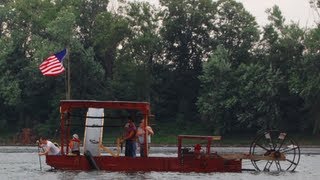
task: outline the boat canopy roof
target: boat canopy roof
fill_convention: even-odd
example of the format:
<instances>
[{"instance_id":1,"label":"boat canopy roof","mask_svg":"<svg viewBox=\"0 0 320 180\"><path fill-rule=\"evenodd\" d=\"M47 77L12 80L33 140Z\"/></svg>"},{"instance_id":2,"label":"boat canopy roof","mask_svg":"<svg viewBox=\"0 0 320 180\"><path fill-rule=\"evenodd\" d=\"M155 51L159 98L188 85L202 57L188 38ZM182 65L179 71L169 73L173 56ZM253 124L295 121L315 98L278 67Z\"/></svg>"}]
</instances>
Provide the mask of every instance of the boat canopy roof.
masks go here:
<instances>
[{"instance_id":1,"label":"boat canopy roof","mask_svg":"<svg viewBox=\"0 0 320 180\"><path fill-rule=\"evenodd\" d=\"M62 113L67 112L73 109L82 108L98 108L117 109L123 109L138 110L142 112L143 112L143 114L149 115L150 113L150 104L147 102L124 101L105 101L87 100L61 100L60 103L60 112Z\"/></svg>"}]
</instances>

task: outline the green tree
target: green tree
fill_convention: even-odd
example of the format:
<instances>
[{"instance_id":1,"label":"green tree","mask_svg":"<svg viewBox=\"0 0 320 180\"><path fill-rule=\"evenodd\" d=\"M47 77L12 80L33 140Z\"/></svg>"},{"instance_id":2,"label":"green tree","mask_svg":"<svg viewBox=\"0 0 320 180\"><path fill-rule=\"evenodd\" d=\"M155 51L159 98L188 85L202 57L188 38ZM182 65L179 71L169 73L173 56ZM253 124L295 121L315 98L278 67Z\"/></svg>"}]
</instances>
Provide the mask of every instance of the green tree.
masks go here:
<instances>
[{"instance_id":1,"label":"green tree","mask_svg":"<svg viewBox=\"0 0 320 180\"><path fill-rule=\"evenodd\" d=\"M243 7L242 3L239 3L233 0L218 0L216 6L216 13L215 15L216 19L214 23L214 32L213 37L218 45L222 45L228 50L232 59L232 65L237 66L244 62L248 62L251 56L250 52L259 39L259 34L257 22L256 22L254 17Z\"/></svg>"},{"instance_id":2,"label":"green tree","mask_svg":"<svg viewBox=\"0 0 320 180\"><path fill-rule=\"evenodd\" d=\"M284 20L278 7L268 10L270 23L264 28L263 38L254 50L252 45L247 47L247 52L254 52L254 54L247 54L244 60L242 55L234 52L227 44L220 53L215 55L205 66L204 73L200 78L202 85L202 92L198 100L198 107L200 112L204 119L215 123L216 132L222 132L233 130L242 127L246 127L255 130L261 130L278 128L289 130L299 130L300 121L302 117L304 104L303 100L299 95L291 92L289 81L293 75L299 68L303 59L303 32L296 24L285 25ZM226 35L227 39L233 35ZM251 45L255 42L251 40Z\"/></svg>"},{"instance_id":3,"label":"green tree","mask_svg":"<svg viewBox=\"0 0 320 180\"><path fill-rule=\"evenodd\" d=\"M121 99L131 99L143 101L153 101L157 95L152 91L152 87L155 83L156 79L153 78L154 73L159 73L155 71L155 64L160 61L161 43L161 39L158 33L159 25L159 16L156 7L152 6L148 3L134 2L135 3L130 3L124 7L124 11L127 12L126 19L129 24L130 32L126 38L126 41L121 44L121 48L119 51L119 55L116 62L116 79L112 82L114 86L114 97L122 91L122 95ZM129 88L124 88L126 86Z\"/></svg>"},{"instance_id":4,"label":"green tree","mask_svg":"<svg viewBox=\"0 0 320 180\"><path fill-rule=\"evenodd\" d=\"M301 63L303 60L304 44L303 46L304 32L298 25L293 23L288 25L285 24L285 20L278 6L275 6L271 9L267 10L268 16L270 23L264 27L264 32L263 37L260 43L257 54L258 54L256 61L267 67L271 67L274 71L278 73L278 79L283 79L282 82L278 82L277 78L273 78L274 82L274 88L277 89L277 94L272 103L279 108L277 113L272 117L278 117L275 119L269 119L279 128L293 130L299 130L300 123L299 122L302 118L304 102L299 95L290 90L290 80L297 70L301 69Z\"/></svg>"},{"instance_id":5,"label":"green tree","mask_svg":"<svg viewBox=\"0 0 320 180\"><path fill-rule=\"evenodd\" d=\"M292 93L297 94L304 100L304 119L301 120L301 127L304 129L310 129L313 134L318 134L320 129L320 115L318 110L320 106L319 101L319 85L320 81L319 76L319 69L320 65L318 61L319 57L319 53L320 31L318 27L306 32L305 37L304 44L306 48L304 58L299 65L292 74L292 76L289 81L290 85L290 89Z\"/></svg>"},{"instance_id":6,"label":"green tree","mask_svg":"<svg viewBox=\"0 0 320 180\"><path fill-rule=\"evenodd\" d=\"M127 35L129 31L128 27L128 23L121 17L117 15L113 14L109 12L103 12L98 14L95 21L93 28L93 43L97 58L101 63L105 70L106 80L107 78L112 79L113 77L113 72L114 64L116 57L117 48Z\"/></svg>"},{"instance_id":7,"label":"green tree","mask_svg":"<svg viewBox=\"0 0 320 180\"><path fill-rule=\"evenodd\" d=\"M197 118L196 106L195 105L196 99L200 85L198 77L202 71L202 60L207 58L214 45L210 36L213 29L213 24L215 20L215 6L213 2L208 0L179 0L177 1L161 0L160 4L165 7L163 13L163 26L161 29L161 35L163 38L164 47L163 54L164 55L163 60L167 65L172 74L166 83L170 84L163 87L169 87L172 94L168 94L167 100L172 99L167 103L174 103L168 106L173 107L167 114L172 117L176 117L179 122L191 121Z\"/></svg>"},{"instance_id":8,"label":"green tree","mask_svg":"<svg viewBox=\"0 0 320 180\"><path fill-rule=\"evenodd\" d=\"M56 2L35 0L27 1L18 0L8 2L2 12L4 16L2 24L3 32L4 33L1 37L1 42L8 43L3 45L8 47L1 56L1 61L4 65L3 67L6 71L7 80L2 79L4 83L9 80L12 82L10 91L15 92L10 95L13 97L19 97L19 103L15 104L12 111L8 111L7 116L12 118L10 125L16 132L21 127L33 127L37 124L58 124L55 118L53 123L52 121L54 116L52 116L53 112L57 113L59 99L64 99L64 80L63 76L52 78L43 77L39 71L38 67L42 60L50 55L50 53L56 52L67 46L71 46L75 42L73 38L76 30L75 19L72 8L59 1ZM10 88L5 84L3 84L0 89L5 87ZM18 88L17 90L11 89L14 87ZM7 100L10 96L5 95ZM34 113L36 109L37 113Z\"/></svg>"},{"instance_id":9,"label":"green tree","mask_svg":"<svg viewBox=\"0 0 320 180\"><path fill-rule=\"evenodd\" d=\"M208 61L204 63L203 68L203 75L199 76L201 83L201 92L198 98L197 104L198 108L203 120L208 123L208 128L213 129L215 134L222 134L228 131L232 128L234 119L233 109L234 109L238 101L236 89L233 83L237 80L233 70L231 66L232 66L230 55L226 49L221 46L220 45L212 56Z\"/></svg>"}]
</instances>

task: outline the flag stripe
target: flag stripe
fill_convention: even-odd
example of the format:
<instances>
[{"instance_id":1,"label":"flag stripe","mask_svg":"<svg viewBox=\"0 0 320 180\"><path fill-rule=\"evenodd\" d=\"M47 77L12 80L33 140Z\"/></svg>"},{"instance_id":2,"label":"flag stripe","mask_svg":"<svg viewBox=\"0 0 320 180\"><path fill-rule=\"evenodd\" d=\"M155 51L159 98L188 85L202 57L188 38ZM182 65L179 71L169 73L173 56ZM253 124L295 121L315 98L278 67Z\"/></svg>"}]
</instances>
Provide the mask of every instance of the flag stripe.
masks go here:
<instances>
[{"instance_id":1,"label":"flag stripe","mask_svg":"<svg viewBox=\"0 0 320 180\"><path fill-rule=\"evenodd\" d=\"M55 61L56 62L48 62L45 64L40 66L40 70L46 71L47 70L54 67L61 66L63 65L59 62Z\"/></svg>"},{"instance_id":2,"label":"flag stripe","mask_svg":"<svg viewBox=\"0 0 320 180\"><path fill-rule=\"evenodd\" d=\"M39 68L43 75L48 76L55 76L60 74L64 72L65 70L63 66L62 61L66 53L66 51L64 50L60 52L49 57L45 60L43 61L39 67Z\"/></svg>"},{"instance_id":3,"label":"flag stripe","mask_svg":"<svg viewBox=\"0 0 320 180\"><path fill-rule=\"evenodd\" d=\"M58 67L53 67L47 70L45 70L41 71L45 74L48 73L60 72L61 70L61 74L64 70L64 68L60 66L56 66Z\"/></svg>"}]
</instances>

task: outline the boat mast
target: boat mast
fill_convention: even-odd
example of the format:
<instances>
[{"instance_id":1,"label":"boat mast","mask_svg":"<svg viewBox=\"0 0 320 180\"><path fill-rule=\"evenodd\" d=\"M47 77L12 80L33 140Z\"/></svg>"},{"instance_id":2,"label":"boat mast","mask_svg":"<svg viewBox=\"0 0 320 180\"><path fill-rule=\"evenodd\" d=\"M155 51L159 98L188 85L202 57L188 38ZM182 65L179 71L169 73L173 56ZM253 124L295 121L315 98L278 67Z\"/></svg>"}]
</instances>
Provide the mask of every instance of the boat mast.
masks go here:
<instances>
[{"instance_id":1,"label":"boat mast","mask_svg":"<svg viewBox=\"0 0 320 180\"><path fill-rule=\"evenodd\" d=\"M68 46L67 51L67 56L66 58L67 64L65 81L66 85L66 100L70 100L71 98L71 88L70 77L71 73L70 64L70 58L69 51L70 53L70 49Z\"/></svg>"}]
</instances>

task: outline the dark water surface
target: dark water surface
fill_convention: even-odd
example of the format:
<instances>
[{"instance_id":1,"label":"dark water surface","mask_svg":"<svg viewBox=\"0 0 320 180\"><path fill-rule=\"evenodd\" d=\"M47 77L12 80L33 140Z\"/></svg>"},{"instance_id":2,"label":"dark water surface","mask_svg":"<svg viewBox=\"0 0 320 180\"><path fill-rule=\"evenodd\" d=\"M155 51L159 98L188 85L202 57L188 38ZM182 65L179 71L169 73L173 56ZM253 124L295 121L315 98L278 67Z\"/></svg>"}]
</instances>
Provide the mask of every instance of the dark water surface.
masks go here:
<instances>
[{"instance_id":1,"label":"dark water surface","mask_svg":"<svg viewBox=\"0 0 320 180\"><path fill-rule=\"evenodd\" d=\"M302 149L302 153L300 163L294 173L287 172L273 173L251 172L246 171L241 173L183 173L161 172L154 172L142 173L143 172L132 173L99 171L91 171L87 172L79 171L60 171L52 170L51 167L45 164L45 158L41 156L41 166L42 170L40 170L40 166L39 159L37 155L37 148L33 147L28 147L2 146L0 149L0 179L3 180L10 179L25 180L42 179L40 180L49 179L61 179L65 180L82 179L159 179L201 179L246 180L315 180L320 179L320 157L318 148L308 148ZM175 151L176 148L168 148L154 147L151 156L176 156ZM248 148L235 148L229 147L225 148L217 149L218 152L241 152L246 153ZM249 169L253 169L250 161L243 160L243 168Z\"/></svg>"}]
</instances>

